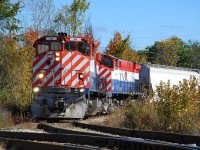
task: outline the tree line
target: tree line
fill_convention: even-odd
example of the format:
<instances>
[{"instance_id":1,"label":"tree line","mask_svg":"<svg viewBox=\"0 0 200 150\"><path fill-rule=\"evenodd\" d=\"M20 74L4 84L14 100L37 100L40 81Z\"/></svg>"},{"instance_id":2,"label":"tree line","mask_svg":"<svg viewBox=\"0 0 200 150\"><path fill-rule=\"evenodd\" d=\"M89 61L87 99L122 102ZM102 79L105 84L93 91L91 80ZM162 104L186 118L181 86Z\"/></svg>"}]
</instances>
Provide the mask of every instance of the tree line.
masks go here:
<instances>
[{"instance_id":1,"label":"tree line","mask_svg":"<svg viewBox=\"0 0 200 150\"><path fill-rule=\"evenodd\" d=\"M32 100L32 65L34 54L33 44L36 39L44 35L57 35L58 32L67 32L68 34L73 36L80 35L90 38L90 40L95 42L95 50L97 50L100 43L100 41L95 39L95 37L90 19L85 15L90 6L90 2L86 0L73 0L71 4L63 4L60 9L56 8L53 0L31 0L27 1L23 0L13 3L9 0L1 0L0 3L0 78L0 104L12 109L16 107L23 111L29 107ZM131 43L130 35L123 37L120 32L116 32L113 36L104 52L125 60L142 63L153 63L165 65L170 65L182 67L186 67L200 69L200 42L189 40L186 42L177 37L171 37L162 41L156 41L153 45L146 47L146 49L137 51L132 48ZM28 22L20 11L25 10L29 17L28 18Z\"/></svg>"},{"instance_id":2,"label":"tree line","mask_svg":"<svg viewBox=\"0 0 200 150\"><path fill-rule=\"evenodd\" d=\"M117 31L114 35L113 39L110 40L109 44L106 49L105 53L113 55L119 58L124 59L130 61L142 63L148 63L164 65L182 67L187 68L200 69L200 43L199 41L195 41L189 40L186 42L181 39L177 37L173 36L165 40L159 41L155 41L154 45L148 46L143 50L139 50L137 51L132 48L131 45L130 35L128 35L123 38L121 34Z\"/></svg>"}]
</instances>

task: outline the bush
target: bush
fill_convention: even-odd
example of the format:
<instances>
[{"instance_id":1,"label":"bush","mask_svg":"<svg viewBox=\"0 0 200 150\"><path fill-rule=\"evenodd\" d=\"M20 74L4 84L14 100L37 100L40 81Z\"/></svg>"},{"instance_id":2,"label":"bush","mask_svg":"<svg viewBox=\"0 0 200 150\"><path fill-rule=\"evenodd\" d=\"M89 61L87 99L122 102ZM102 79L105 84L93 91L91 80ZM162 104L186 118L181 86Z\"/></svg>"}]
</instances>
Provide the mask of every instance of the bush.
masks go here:
<instances>
[{"instance_id":1,"label":"bush","mask_svg":"<svg viewBox=\"0 0 200 150\"><path fill-rule=\"evenodd\" d=\"M158 106L157 110L160 121L162 124L161 126L162 130L168 131L179 132L189 132L193 131L193 133L196 129L195 121L199 116L198 117L199 111L199 100L200 102L199 88L197 80L196 80L192 78L188 81L183 79L183 82L180 82L179 85L173 85L171 88L170 81L167 82L169 83L160 83L160 86L158 86L156 91L161 99L158 102Z\"/></svg>"},{"instance_id":2,"label":"bush","mask_svg":"<svg viewBox=\"0 0 200 150\"><path fill-rule=\"evenodd\" d=\"M149 130L159 130L171 132L182 132L186 133L197 132L200 118L199 116L200 88L196 79L191 78L189 81L184 80L178 84L180 85L175 85L171 86L170 81L166 83L161 82L157 88L156 92L159 97L159 101L154 101L146 100L144 103L135 101L133 104L126 109L123 125L129 128L133 128Z\"/></svg>"},{"instance_id":3,"label":"bush","mask_svg":"<svg viewBox=\"0 0 200 150\"><path fill-rule=\"evenodd\" d=\"M154 104L147 101L143 103L138 101L135 101L128 107L126 112L125 115L125 119L123 123L125 127L130 128L134 128L142 130L153 130L157 129L157 126L159 126L159 121L157 115L156 109Z\"/></svg>"},{"instance_id":4,"label":"bush","mask_svg":"<svg viewBox=\"0 0 200 150\"><path fill-rule=\"evenodd\" d=\"M0 129L7 129L12 127L13 125L13 123L11 117L10 112L9 112L6 110L0 107Z\"/></svg>"}]
</instances>

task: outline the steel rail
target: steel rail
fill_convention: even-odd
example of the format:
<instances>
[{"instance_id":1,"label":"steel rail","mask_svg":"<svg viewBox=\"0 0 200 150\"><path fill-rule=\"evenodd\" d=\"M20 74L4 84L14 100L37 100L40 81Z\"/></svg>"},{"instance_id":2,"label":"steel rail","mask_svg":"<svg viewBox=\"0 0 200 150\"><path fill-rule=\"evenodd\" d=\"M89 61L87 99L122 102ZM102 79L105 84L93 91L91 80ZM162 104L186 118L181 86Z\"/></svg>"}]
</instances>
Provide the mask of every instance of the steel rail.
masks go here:
<instances>
[{"instance_id":1,"label":"steel rail","mask_svg":"<svg viewBox=\"0 0 200 150\"><path fill-rule=\"evenodd\" d=\"M54 127L50 125L40 123L37 127L40 129L42 129L47 132L55 133L59 133L72 134L80 134L89 135L98 136L102 135L100 136L110 137L114 137L114 135L105 135L102 133L91 133L87 132L77 131L72 130L63 128ZM169 142L164 141L160 141L154 140L144 139L144 140L158 143L169 144ZM195 147L193 146L186 145L185 147L189 148L193 148ZM200 147L196 147L194 148L199 148ZM176 145L181 145L179 144L178 144ZM184 146L183 144L182 146Z\"/></svg>"},{"instance_id":2,"label":"steel rail","mask_svg":"<svg viewBox=\"0 0 200 150\"><path fill-rule=\"evenodd\" d=\"M173 133L164 132L152 131L137 130L131 129L117 128L105 126L101 126L88 124L76 122L73 122L73 125L77 127L80 127L89 129L102 132L109 133L122 136L134 137L148 139L158 140L170 142L184 144L194 144L194 143L199 146L200 146L200 136L194 135L185 134Z\"/></svg>"},{"instance_id":3,"label":"steel rail","mask_svg":"<svg viewBox=\"0 0 200 150\"><path fill-rule=\"evenodd\" d=\"M161 143L157 143L152 141L148 141L136 139L128 138L105 137L101 136L96 136L68 134L45 133L38 133L22 132L18 132L0 131L0 137L7 138L11 138L29 140L46 141L50 142L69 143L77 144L94 146L101 147L106 147L111 149L130 150L144 150L148 149L155 150L175 150L173 149L182 150L187 150L196 149L179 145L175 144Z\"/></svg>"},{"instance_id":4,"label":"steel rail","mask_svg":"<svg viewBox=\"0 0 200 150\"><path fill-rule=\"evenodd\" d=\"M47 143L44 143L33 141L24 140L20 139L8 138L4 138L0 137L0 141L2 141L4 142L4 146L6 149L10 149L14 148L15 149L32 150L42 149L46 149L51 150L49 149L56 150L95 150L99 149L99 148L83 146L81 145L64 144Z\"/></svg>"},{"instance_id":5,"label":"steel rail","mask_svg":"<svg viewBox=\"0 0 200 150\"><path fill-rule=\"evenodd\" d=\"M57 133L70 134L74 134L85 135L100 136L108 137L112 137L115 135L111 136L107 135L103 135L103 133L99 134L101 133L97 134L99 133L92 133L80 131L78 131L67 129L55 127L45 124L41 123L37 125L38 130L39 129L42 129L47 132L53 133Z\"/></svg>"}]
</instances>

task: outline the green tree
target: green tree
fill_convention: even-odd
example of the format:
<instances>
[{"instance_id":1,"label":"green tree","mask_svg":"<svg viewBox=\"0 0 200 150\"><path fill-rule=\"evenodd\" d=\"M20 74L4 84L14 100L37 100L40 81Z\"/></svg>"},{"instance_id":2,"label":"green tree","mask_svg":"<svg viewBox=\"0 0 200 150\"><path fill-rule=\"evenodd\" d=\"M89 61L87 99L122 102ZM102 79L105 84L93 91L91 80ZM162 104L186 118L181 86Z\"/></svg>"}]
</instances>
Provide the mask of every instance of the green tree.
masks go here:
<instances>
[{"instance_id":1,"label":"green tree","mask_svg":"<svg viewBox=\"0 0 200 150\"><path fill-rule=\"evenodd\" d=\"M178 52L179 60L177 63L177 66L190 68L199 69L200 69L200 42L196 41L189 40L186 42L184 42L184 45L182 49Z\"/></svg>"},{"instance_id":2,"label":"green tree","mask_svg":"<svg viewBox=\"0 0 200 150\"><path fill-rule=\"evenodd\" d=\"M81 33L81 27L84 21L84 15L86 11L89 7L90 6L90 2L87 2L87 0L73 0L73 3L70 5L69 10L70 15L69 19L72 32L72 34L73 36L78 35Z\"/></svg>"},{"instance_id":3,"label":"green tree","mask_svg":"<svg viewBox=\"0 0 200 150\"><path fill-rule=\"evenodd\" d=\"M139 50L138 49L137 54L139 57L139 62L144 64L147 63L148 63L147 54L146 55L147 51L148 50Z\"/></svg>"},{"instance_id":4,"label":"green tree","mask_svg":"<svg viewBox=\"0 0 200 150\"><path fill-rule=\"evenodd\" d=\"M1 72L0 77L0 103L5 106L10 107L12 108L13 106L19 108L20 110L24 110L30 103L31 97L31 77L32 73L31 72L32 60L33 52L26 47L22 46L19 45L17 40L4 37L3 40L2 44L0 48L0 68Z\"/></svg>"},{"instance_id":5,"label":"green tree","mask_svg":"<svg viewBox=\"0 0 200 150\"><path fill-rule=\"evenodd\" d=\"M61 10L60 9L59 13L57 13L54 19L54 23L55 29L58 33L59 32L63 31L68 33L69 35L71 32L69 17L70 16L69 11L69 6L67 5L65 6L63 6Z\"/></svg>"},{"instance_id":6,"label":"green tree","mask_svg":"<svg viewBox=\"0 0 200 150\"><path fill-rule=\"evenodd\" d=\"M7 30L10 34L12 31L16 31L19 30L19 26L17 25L19 22L19 21L16 17L16 16L20 10L21 6L20 8L20 2L15 3L13 4L8 0L1 0L0 3L0 31L3 32L7 32Z\"/></svg>"},{"instance_id":7,"label":"green tree","mask_svg":"<svg viewBox=\"0 0 200 150\"><path fill-rule=\"evenodd\" d=\"M177 66L179 67L190 68L190 62L191 64L190 59L191 59L190 56L191 50L189 46L188 46L185 42L183 47L178 53L179 61L178 59Z\"/></svg>"},{"instance_id":8,"label":"green tree","mask_svg":"<svg viewBox=\"0 0 200 150\"><path fill-rule=\"evenodd\" d=\"M153 63L157 63L156 59L158 54L157 50L158 52L157 48L158 42L157 40L154 44L154 45L146 47L146 49L143 53L143 56L145 52L147 59L148 62Z\"/></svg>"},{"instance_id":9,"label":"green tree","mask_svg":"<svg viewBox=\"0 0 200 150\"><path fill-rule=\"evenodd\" d=\"M147 60L152 63L160 64L165 65L176 66L178 61L179 61L179 52L183 49L184 43L182 40L176 37L171 37L171 38L161 41L156 41L154 45L152 46L147 47Z\"/></svg>"},{"instance_id":10,"label":"green tree","mask_svg":"<svg viewBox=\"0 0 200 150\"><path fill-rule=\"evenodd\" d=\"M189 59L190 57L189 62L190 62L189 65L190 68L200 69L200 42L196 41L189 40L187 45L188 45L189 50L190 54L189 52Z\"/></svg>"},{"instance_id":11,"label":"green tree","mask_svg":"<svg viewBox=\"0 0 200 150\"><path fill-rule=\"evenodd\" d=\"M80 30L82 29L82 26L85 20L85 13L89 7L90 6L90 2L87 2L87 0L73 0L72 4L71 5L67 5L63 6L61 10L59 12L55 17L54 21L56 30L57 31L61 32L62 31L66 32L71 35L75 36L79 35L84 31Z\"/></svg>"}]
</instances>

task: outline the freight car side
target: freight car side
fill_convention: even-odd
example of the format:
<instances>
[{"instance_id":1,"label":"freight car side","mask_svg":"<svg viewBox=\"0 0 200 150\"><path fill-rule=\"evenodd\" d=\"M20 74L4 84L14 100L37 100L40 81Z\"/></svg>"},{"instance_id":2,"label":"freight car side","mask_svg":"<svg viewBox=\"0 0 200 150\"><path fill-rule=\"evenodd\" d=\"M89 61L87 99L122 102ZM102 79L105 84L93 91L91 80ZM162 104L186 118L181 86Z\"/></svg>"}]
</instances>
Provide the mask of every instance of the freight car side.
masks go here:
<instances>
[{"instance_id":1,"label":"freight car side","mask_svg":"<svg viewBox=\"0 0 200 150\"><path fill-rule=\"evenodd\" d=\"M195 77L199 82L200 84L200 72L197 70L190 69L188 68L184 68L171 66L152 64L143 64L142 67L140 74L140 79L138 85L139 83L141 88L141 84L145 84L146 88L149 90L153 89L151 90L155 91L157 85L158 86L162 80L162 82L167 82L170 80L171 85L178 85L180 81L181 81L184 79L189 80L191 76L192 77Z\"/></svg>"}]
</instances>

